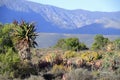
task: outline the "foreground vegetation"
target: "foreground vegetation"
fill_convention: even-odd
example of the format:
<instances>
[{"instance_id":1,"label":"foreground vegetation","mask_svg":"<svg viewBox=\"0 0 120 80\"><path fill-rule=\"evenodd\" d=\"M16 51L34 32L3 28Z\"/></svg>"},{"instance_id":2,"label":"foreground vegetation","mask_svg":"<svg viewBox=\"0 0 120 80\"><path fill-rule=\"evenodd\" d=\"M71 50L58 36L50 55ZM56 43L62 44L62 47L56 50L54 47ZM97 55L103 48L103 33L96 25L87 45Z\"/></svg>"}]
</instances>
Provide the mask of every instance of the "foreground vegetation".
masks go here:
<instances>
[{"instance_id":1,"label":"foreground vegetation","mask_svg":"<svg viewBox=\"0 0 120 80\"><path fill-rule=\"evenodd\" d=\"M35 28L34 24L23 21L19 23L17 21L13 21L15 22L11 24L1 24L0 27L0 76L0 80L24 79L33 80L119 80L120 78L120 39L117 39L113 41L111 41L107 38L106 38L102 35L96 35L94 39L94 42L90 49L83 43L80 42L78 38L74 38L60 39L57 43L53 48L43 49L37 49L33 47L38 44L34 41L37 35L35 32Z\"/></svg>"}]
</instances>

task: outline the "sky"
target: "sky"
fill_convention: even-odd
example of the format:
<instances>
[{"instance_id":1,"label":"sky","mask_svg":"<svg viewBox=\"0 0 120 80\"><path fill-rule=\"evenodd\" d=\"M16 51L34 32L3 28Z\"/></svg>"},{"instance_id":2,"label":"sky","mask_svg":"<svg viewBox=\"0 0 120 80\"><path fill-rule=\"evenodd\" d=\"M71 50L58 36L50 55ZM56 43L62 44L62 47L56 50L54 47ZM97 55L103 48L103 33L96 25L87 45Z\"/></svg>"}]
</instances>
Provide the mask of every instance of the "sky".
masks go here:
<instances>
[{"instance_id":1,"label":"sky","mask_svg":"<svg viewBox=\"0 0 120 80\"><path fill-rule=\"evenodd\" d=\"M29 0L27 1L31 1L43 4L51 5L62 8L71 10L76 9L82 9L92 11L98 11L109 12L116 11L120 11L120 0Z\"/></svg>"}]
</instances>

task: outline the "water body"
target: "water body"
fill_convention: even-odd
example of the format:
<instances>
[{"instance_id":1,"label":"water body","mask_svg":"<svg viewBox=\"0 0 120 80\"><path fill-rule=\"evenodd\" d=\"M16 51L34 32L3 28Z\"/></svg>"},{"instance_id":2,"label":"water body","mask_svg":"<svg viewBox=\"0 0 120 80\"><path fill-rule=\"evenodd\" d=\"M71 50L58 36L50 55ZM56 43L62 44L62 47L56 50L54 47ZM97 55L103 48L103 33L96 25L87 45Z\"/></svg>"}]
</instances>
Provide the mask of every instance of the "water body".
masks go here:
<instances>
[{"instance_id":1,"label":"water body","mask_svg":"<svg viewBox=\"0 0 120 80\"><path fill-rule=\"evenodd\" d=\"M38 33L38 35L36 39L36 40L38 44L37 48L47 48L51 47L55 45L59 39L63 38L67 38L74 37L79 38L80 42L82 42L86 44L87 46L87 47L91 48L89 47L93 44L95 35L91 34L64 34L50 33ZM103 35L103 36L108 38L112 41L118 38L120 38L120 35Z\"/></svg>"}]
</instances>

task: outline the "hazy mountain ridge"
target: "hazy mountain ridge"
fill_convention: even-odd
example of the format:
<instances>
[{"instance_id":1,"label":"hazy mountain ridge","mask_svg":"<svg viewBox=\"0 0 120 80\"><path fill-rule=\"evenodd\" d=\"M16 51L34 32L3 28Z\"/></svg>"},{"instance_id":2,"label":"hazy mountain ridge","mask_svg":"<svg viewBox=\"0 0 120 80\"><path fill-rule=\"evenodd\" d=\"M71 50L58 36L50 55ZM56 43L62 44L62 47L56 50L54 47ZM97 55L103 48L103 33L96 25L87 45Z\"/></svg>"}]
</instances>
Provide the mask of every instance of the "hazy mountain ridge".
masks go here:
<instances>
[{"instance_id":1,"label":"hazy mountain ridge","mask_svg":"<svg viewBox=\"0 0 120 80\"><path fill-rule=\"evenodd\" d=\"M109 32L106 32L106 31L110 31L109 33L111 34L112 33L113 35L115 31L115 34L120 34L119 29L120 31L120 11L118 12L93 12L85 10L77 9L79 10L68 10L60 8L54 7L55 6L44 5L37 3L32 2L23 0L15 0L13 3L13 0L1 0L0 3L0 13L1 11L0 15L3 17L0 20L0 22L6 23L7 22L11 22L16 19L18 20L23 19L27 20L28 21L35 21L36 25L37 23L37 28L39 32L50 32L67 33L86 33L86 31L81 31L84 29L82 28L86 28L83 30L88 30L87 28L91 27L91 30L94 29L94 24L96 24L99 26L95 26L95 27L99 27L98 30L95 31L95 34L102 30L105 31L103 34L107 34ZM90 33L91 31L89 31L90 35L92 33ZM112 30L107 30L107 29L111 29ZM101 27L101 30L99 30L100 29ZM92 28L91 26L92 24Z\"/></svg>"}]
</instances>

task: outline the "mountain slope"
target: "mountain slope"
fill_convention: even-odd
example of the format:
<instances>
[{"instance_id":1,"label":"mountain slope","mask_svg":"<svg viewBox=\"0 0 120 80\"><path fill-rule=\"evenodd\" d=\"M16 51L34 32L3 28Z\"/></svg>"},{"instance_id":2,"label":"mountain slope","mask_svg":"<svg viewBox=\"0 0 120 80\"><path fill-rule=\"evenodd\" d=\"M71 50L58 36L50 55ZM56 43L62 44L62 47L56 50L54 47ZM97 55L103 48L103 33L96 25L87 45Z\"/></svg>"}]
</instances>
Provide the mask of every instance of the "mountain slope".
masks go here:
<instances>
[{"instance_id":1,"label":"mountain slope","mask_svg":"<svg viewBox=\"0 0 120 80\"><path fill-rule=\"evenodd\" d=\"M44 5L37 3L27 1L23 0L15 0L13 3L13 0L0 0L0 13L1 19L0 17L0 22L5 23L9 23L13 21L14 20L21 20L23 19L27 21L34 21L37 26L37 31L40 32L45 32L62 33L74 33L91 34L120 34L120 12L94 12L83 10L66 10L61 8L53 7L55 6Z\"/></svg>"}]
</instances>

